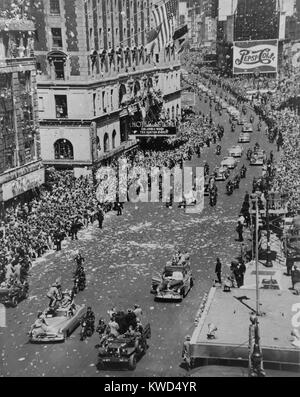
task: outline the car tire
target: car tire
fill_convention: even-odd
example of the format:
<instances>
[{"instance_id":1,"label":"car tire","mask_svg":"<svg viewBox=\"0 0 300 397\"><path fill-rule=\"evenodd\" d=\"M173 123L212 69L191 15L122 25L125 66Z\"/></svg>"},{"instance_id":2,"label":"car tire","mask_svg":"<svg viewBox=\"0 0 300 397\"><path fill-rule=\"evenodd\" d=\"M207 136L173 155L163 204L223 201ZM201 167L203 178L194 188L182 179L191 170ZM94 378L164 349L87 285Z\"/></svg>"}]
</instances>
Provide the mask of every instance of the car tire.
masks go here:
<instances>
[{"instance_id":1,"label":"car tire","mask_svg":"<svg viewBox=\"0 0 300 397\"><path fill-rule=\"evenodd\" d=\"M12 307L16 307L18 303L18 300L16 296L13 296L11 300L11 303Z\"/></svg>"},{"instance_id":2,"label":"car tire","mask_svg":"<svg viewBox=\"0 0 300 397\"><path fill-rule=\"evenodd\" d=\"M136 355L134 354L132 355L131 355L129 359L128 366L130 370L135 370L136 368Z\"/></svg>"}]
</instances>

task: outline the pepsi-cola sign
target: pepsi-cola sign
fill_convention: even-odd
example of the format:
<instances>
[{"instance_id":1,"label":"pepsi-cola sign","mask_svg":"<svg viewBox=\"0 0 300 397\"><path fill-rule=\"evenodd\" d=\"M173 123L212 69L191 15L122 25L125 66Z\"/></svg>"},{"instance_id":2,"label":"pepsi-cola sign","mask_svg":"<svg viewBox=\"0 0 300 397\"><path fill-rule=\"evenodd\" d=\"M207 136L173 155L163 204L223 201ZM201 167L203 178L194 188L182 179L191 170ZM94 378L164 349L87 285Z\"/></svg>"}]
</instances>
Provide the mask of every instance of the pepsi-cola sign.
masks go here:
<instances>
[{"instance_id":1,"label":"pepsi-cola sign","mask_svg":"<svg viewBox=\"0 0 300 397\"><path fill-rule=\"evenodd\" d=\"M278 67L278 40L259 40L257 41L234 42L233 55L233 73L236 74L263 73L277 73Z\"/></svg>"}]
</instances>

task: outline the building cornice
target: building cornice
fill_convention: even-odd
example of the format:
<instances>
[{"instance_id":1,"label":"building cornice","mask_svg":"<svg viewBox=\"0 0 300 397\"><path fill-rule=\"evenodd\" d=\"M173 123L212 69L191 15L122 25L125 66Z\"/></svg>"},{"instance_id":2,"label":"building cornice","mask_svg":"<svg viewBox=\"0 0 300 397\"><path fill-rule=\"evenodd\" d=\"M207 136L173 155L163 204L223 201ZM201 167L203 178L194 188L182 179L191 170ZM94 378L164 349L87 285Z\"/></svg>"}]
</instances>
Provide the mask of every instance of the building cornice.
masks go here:
<instances>
[{"instance_id":1,"label":"building cornice","mask_svg":"<svg viewBox=\"0 0 300 397\"><path fill-rule=\"evenodd\" d=\"M132 77L141 78L146 75L150 76L150 77L158 73L165 72L177 71L181 69L181 64L175 64L177 65L157 68L147 69L137 71L128 73L122 73L113 77L106 78L99 80L88 80L83 82L79 81L63 81L49 80L45 81L39 80L37 81L37 85L39 89L50 89L59 90L72 88L77 89L96 89L94 88L110 85L119 84L131 78Z\"/></svg>"}]
</instances>

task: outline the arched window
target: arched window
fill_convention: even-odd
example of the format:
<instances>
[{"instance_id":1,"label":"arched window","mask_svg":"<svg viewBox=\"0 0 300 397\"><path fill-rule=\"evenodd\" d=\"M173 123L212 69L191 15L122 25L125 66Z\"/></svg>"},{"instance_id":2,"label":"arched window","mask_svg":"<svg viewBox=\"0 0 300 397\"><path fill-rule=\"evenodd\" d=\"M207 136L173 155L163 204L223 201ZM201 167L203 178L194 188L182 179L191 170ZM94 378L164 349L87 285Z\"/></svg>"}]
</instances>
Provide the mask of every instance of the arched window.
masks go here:
<instances>
[{"instance_id":1,"label":"arched window","mask_svg":"<svg viewBox=\"0 0 300 397\"><path fill-rule=\"evenodd\" d=\"M137 81L139 80L135 81L134 86L134 95L137 95L138 93L141 89L141 87L139 81Z\"/></svg>"},{"instance_id":2,"label":"arched window","mask_svg":"<svg viewBox=\"0 0 300 397\"><path fill-rule=\"evenodd\" d=\"M68 58L67 54L61 51L52 51L47 54L47 58L50 65L53 69L53 77L57 80L65 80L66 76L66 66L67 58Z\"/></svg>"},{"instance_id":3,"label":"arched window","mask_svg":"<svg viewBox=\"0 0 300 397\"><path fill-rule=\"evenodd\" d=\"M179 104L177 104L176 109L176 117L180 116L179 115Z\"/></svg>"},{"instance_id":4,"label":"arched window","mask_svg":"<svg viewBox=\"0 0 300 397\"><path fill-rule=\"evenodd\" d=\"M112 148L115 149L116 147L116 136L117 134L115 130L113 130L112 137Z\"/></svg>"},{"instance_id":5,"label":"arched window","mask_svg":"<svg viewBox=\"0 0 300 397\"><path fill-rule=\"evenodd\" d=\"M105 133L103 141L104 152L108 152L109 150L109 137L108 133Z\"/></svg>"},{"instance_id":6,"label":"arched window","mask_svg":"<svg viewBox=\"0 0 300 397\"><path fill-rule=\"evenodd\" d=\"M149 90L151 88L153 88L153 82L151 76L148 80L148 86Z\"/></svg>"},{"instance_id":7,"label":"arched window","mask_svg":"<svg viewBox=\"0 0 300 397\"><path fill-rule=\"evenodd\" d=\"M54 144L55 158L56 160L65 159L72 160L74 159L74 155L73 146L69 140L63 139L58 139Z\"/></svg>"},{"instance_id":8,"label":"arched window","mask_svg":"<svg viewBox=\"0 0 300 397\"><path fill-rule=\"evenodd\" d=\"M123 97L126 93L126 86L123 84L120 85L119 94L119 102L121 106L122 102Z\"/></svg>"}]
</instances>

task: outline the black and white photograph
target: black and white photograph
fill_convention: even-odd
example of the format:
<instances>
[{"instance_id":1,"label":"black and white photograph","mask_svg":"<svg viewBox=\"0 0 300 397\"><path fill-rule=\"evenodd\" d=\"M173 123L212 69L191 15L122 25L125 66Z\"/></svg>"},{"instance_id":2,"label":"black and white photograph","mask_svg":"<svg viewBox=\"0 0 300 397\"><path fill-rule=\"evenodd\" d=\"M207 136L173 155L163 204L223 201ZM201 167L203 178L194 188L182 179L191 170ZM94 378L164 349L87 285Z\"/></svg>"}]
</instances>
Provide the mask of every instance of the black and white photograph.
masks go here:
<instances>
[{"instance_id":1,"label":"black and white photograph","mask_svg":"<svg viewBox=\"0 0 300 397\"><path fill-rule=\"evenodd\" d=\"M201 392L201 378L300 378L300 0L0 0L0 378L94 378L101 382L100 391L134 395L140 392Z\"/></svg>"}]
</instances>

